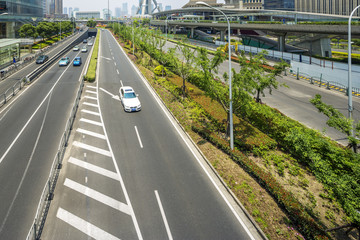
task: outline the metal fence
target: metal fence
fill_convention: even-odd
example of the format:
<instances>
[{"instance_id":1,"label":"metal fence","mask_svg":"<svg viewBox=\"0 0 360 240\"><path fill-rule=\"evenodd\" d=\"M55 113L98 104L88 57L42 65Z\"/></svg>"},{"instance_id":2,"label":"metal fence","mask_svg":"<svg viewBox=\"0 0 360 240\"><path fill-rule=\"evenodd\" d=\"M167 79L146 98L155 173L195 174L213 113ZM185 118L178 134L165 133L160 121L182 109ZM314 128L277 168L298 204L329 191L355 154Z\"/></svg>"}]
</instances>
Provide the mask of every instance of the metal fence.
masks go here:
<instances>
[{"instance_id":1,"label":"metal fence","mask_svg":"<svg viewBox=\"0 0 360 240\"><path fill-rule=\"evenodd\" d=\"M36 213L34 221L30 229L26 240L36 240L40 239L43 228L50 205L52 199L53 199L56 183L61 169L64 156L68 142L75 119L81 98L81 96L84 86L84 78L82 75L81 81L73 107L69 118L66 125L65 130L62 137L60 141L59 147L54 159L47 182L42 192ZM89 59L85 67L85 73L87 72L92 54L94 48L92 48L89 55Z\"/></svg>"},{"instance_id":2,"label":"metal fence","mask_svg":"<svg viewBox=\"0 0 360 240\"><path fill-rule=\"evenodd\" d=\"M82 92L84 85L84 81L82 77L79 89L77 93L76 99L74 104L69 118L66 125L65 130L61 139L59 147L56 155L53 162L50 173L47 183L44 188L41 195L39 204L36 212L35 219L30 230L26 239L31 240L40 239L43 227L45 223L47 213L49 209L51 200L53 199L53 195L58 177L60 170L62 166L62 162L75 118L81 97Z\"/></svg>"},{"instance_id":3,"label":"metal fence","mask_svg":"<svg viewBox=\"0 0 360 240\"><path fill-rule=\"evenodd\" d=\"M84 33L80 35L68 45L65 47L46 62L37 68L32 72L14 84L11 88L7 89L4 93L0 93L0 108L4 105L22 89L24 85L30 83L44 72L44 70L60 58L64 53L68 51L74 46L80 42L83 36L87 32L84 32ZM35 60L35 55L33 59L32 57L26 64L22 65L19 65L17 68L14 64L14 68L7 72L7 76L14 73L15 72L31 63L34 58ZM43 52L39 53L38 54L38 55L43 54ZM1 72L0 75L2 74Z\"/></svg>"}]
</instances>

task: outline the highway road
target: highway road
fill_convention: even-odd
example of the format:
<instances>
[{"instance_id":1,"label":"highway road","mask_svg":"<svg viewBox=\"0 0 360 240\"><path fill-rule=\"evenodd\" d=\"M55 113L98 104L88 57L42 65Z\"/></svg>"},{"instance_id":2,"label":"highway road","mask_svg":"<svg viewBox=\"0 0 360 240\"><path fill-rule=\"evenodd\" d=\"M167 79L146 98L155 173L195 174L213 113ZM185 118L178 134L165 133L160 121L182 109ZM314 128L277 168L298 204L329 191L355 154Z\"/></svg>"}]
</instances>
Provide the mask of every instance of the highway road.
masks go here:
<instances>
[{"instance_id":1,"label":"highway road","mask_svg":"<svg viewBox=\"0 0 360 240\"><path fill-rule=\"evenodd\" d=\"M325 133L325 135L335 140L344 145L348 144L346 136L335 129L326 125L327 117L319 112L309 101L312 98L317 94L321 95L323 101L337 109L346 116L348 116L348 104L347 96L334 90L327 90L311 84L305 80L296 80L296 78L289 75L287 76L281 76L276 79L281 83L285 83L288 87L280 87L277 89L273 90L272 94L265 90L265 97L262 97L262 102L278 110L287 116L311 128ZM356 97L353 97L353 117L356 122L360 120L360 98ZM219 67L219 71L218 75L221 77L229 68L228 62L226 59ZM232 68L236 71L240 71L240 66L238 63L232 62ZM164 49L172 48L176 45L171 42L167 42ZM202 45L200 41L196 41L196 46ZM210 47L207 43L205 46L209 48Z\"/></svg>"},{"instance_id":2,"label":"highway road","mask_svg":"<svg viewBox=\"0 0 360 240\"><path fill-rule=\"evenodd\" d=\"M0 239L25 239L32 225L41 194L49 175L51 166L56 153L80 84L79 80L84 67L73 67L71 63L66 67L59 67L56 62L38 79L19 93L12 101L0 109L0 180L1 184L0 193ZM77 54L85 60L89 53L71 52L66 55L72 60Z\"/></svg>"},{"instance_id":3,"label":"highway road","mask_svg":"<svg viewBox=\"0 0 360 240\"><path fill-rule=\"evenodd\" d=\"M167 111L143 78L133 66L110 33L106 30L101 31L99 64L96 83L89 84L85 87L70 141L71 146L66 153L63 167L61 171L55 193L44 228L42 239L208 239L261 239L256 230L216 177L192 143ZM121 85L132 86L139 95L142 106L141 112L125 113L117 95Z\"/></svg>"},{"instance_id":4,"label":"highway road","mask_svg":"<svg viewBox=\"0 0 360 240\"><path fill-rule=\"evenodd\" d=\"M4 93L4 92L10 88L18 81L23 78L30 73L39 66L39 65L34 62L36 61L34 61L15 73L3 80L0 80L0 94ZM51 58L68 44L80 35L76 34L71 36L70 36L59 43L46 52L44 52L44 55L48 55L50 59Z\"/></svg>"}]
</instances>

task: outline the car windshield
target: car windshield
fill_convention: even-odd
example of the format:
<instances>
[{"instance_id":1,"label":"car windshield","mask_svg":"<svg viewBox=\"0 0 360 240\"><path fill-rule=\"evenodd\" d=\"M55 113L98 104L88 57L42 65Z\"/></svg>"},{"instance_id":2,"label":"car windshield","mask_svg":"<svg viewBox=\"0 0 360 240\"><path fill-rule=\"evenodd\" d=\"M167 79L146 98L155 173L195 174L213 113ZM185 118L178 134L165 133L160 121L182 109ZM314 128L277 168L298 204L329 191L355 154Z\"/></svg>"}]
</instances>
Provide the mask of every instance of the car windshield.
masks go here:
<instances>
[{"instance_id":1,"label":"car windshield","mask_svg":"<svg viewBox=\"0 0 360 240\"><path fill-rule=\"evenodd\" d=\"M136 98L136 94L133 92L128 92L130 93L125 93L124 96L124 98Z\"/></svg>"},{"instance_id":2,"label":"car windshield","mask_svg":"<svg viewBox=\"0 0 360 240\"><path fill-rule=\"evenodd\" d=\"M66 58L62 58L61 61L66 61L67 59Z\"/></svg>"},{"instance_id":3,"label":"car windshield","mask_svg":"<svg viewBox=\"0 0 360 240\"><path fill-rule=\"evenodd\" d=\"M45 58L45 56L39 56L38 59L41 60Z\"/></svg>"}]
</instances>

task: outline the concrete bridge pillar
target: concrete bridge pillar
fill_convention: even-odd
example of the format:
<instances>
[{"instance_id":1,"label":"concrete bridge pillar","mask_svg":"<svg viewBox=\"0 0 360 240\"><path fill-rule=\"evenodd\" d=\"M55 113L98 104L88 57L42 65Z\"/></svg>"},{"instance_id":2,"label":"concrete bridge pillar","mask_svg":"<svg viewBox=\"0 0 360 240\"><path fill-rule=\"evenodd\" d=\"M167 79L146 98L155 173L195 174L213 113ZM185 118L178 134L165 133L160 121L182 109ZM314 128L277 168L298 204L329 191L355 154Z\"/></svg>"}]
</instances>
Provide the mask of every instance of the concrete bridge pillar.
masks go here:
<instances>
[{"instance_id":1,"label":"concrete bridge pillar","mask_svg":"<svg viewBox=\"0 0 360 240\"><path fill-rule=\"evenodd\" d=\"M278 50L282 52L286 51L285 50L285 48L286 42L285 44L286 34L288 33L281 33L276 35L278 35Z\"/></svg>"},{"instance_id":2,"label":"concrete bridge pillar","mask_svg":"<svg viewBox=\"0 0 360 240\"><path fill-rule=\"evenodd\" d=\"M194 31L196 27L192 27L190 28L191 32L190 38L193 39L194 37Z\"/></svg>"}]
</instances>

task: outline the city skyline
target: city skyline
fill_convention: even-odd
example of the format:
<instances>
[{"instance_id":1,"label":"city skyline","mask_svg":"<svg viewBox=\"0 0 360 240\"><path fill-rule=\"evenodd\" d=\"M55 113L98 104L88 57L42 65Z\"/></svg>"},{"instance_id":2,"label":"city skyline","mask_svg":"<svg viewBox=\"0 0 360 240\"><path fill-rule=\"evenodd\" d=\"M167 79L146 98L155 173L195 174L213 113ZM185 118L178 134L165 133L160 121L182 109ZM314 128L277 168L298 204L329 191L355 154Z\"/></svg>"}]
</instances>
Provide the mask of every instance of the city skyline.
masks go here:
<instances>
[{"instance_id":1,"label":"city skyline","mask_svg":"<svg viewBox=\"0 0 360 240\"><path fill-rule=\"evenodd\" d=\"M63 7L68 7L66 8L73 7L71 8L77 7L82 11L103 11L101 10L108 7L108 1L101 2L93 0L63 0ZM122 8L122 3L127 3L128 5L128 11L130 14L130 10L133 5L138 6L138 3L135 4L133 0L109 0L109 3L110 9L113 13L115 12L115 8ZM163 9L165 9L165 6L170 5L172 9L176 9L180 8L190 1L188 0L163 0L161 1L157 1L157 2L162 4ZM224 3L224 0L219 0L216 2L220 3Z\"/></svg>"}]
</instances>

